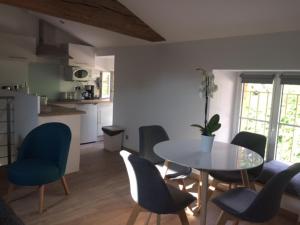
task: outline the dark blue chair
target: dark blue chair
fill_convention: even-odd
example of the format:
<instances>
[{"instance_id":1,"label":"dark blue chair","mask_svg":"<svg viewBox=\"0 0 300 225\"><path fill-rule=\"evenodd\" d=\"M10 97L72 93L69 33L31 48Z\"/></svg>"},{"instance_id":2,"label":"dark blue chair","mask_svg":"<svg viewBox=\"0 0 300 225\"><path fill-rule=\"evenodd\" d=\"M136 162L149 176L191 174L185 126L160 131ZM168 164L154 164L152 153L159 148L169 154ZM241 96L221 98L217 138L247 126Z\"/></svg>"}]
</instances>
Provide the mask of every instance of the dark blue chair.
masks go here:
<instances>
[{"instance_id":1,"label":"dark blue chair","mask_svg":"<svg viewBox=\"0 0 300 225\"><path fill-rule=\"evenodd\" d=\"M46 123L35 128L26 136L20 148L17 159L13 164L9 165L8 170L8 180L12 185L10 189L11 190L13 185L28 186L39 186L40 196L40 203L39 212L43 212L45 185L55 181L61 179L66 195L70 193L64 176L69 150L71 138L71 130L67 125L60 123Z\"/></svg>"},{"instance_id":2,"label":"dark blue chair","mask_svg":"<svg viewBox=\"0 0 300 225\"><path fill-rule=\"evenodd\" d=\"M166 132L163 127L156 125L152 125L150 126L143 126L139 128L139 134L140 148L139 152L140 156L150 161L157 166L157 168L161 171L163 167L165 160L156 155L153 148L158 143L169 140L168 134ZM182 185L185 191L185 185L184 180L191 174L192 170L191 168L182 166L172 162L168 162L167 174L165 175L165 179L172 180L176 181Z\"/></svg>"},{"instance_id":3,"label":"dark blue chair","mask_svg":"<svg viewBox=\"0 0 300 225\"><path fill-rule=\"evenodd\" d=\"M266 162L264 165L260 176L258 177L257 182L264 184L268 182L273 176L282 171L288 168L289 166L288 164L280 161L274 160L273 160ZM286 193L293 197L300 199L300 174L298 174L290 181L286 189L285 188L285 193Z\"/></svg>"},{"instance_id":4,"label":"dark blue chair","mask_svg":"<svg viewBox=\"0 0 300 225\"><path fill-rule=\"evenodd\" d=\"M258 153L263 159L265 155L266 137L264 136L259 134L242 131L237 134L231 142L232 144L247 148L257 153ZM209 174L215 179L213 187L219 181L223 183L234 184L242 184L242 180L241 173L240 171L211 171ZM259 176L261 173L263 166L263 165L259 166L259 167L252 169L247 170L248 174L250 183L253 189L255 189L254 182Z\"/></svg>"},{"instance_id":5,"label":"dark blue chair","mask_svg":"<svg viewBox=\"0 0 300 225\"><path fill-rule=\"evenodd\" d=\"M233 189L211 200L223 210L218 220L217 225L224 225L227 220L242 220L254 223L265 223L271 220L279 212L282 195L286 188L289 182L296 174L300 172L300 163L296 163L285 170L279 173L272 178L263 188L259 193L247 188L241 188Z\"/></svg>"},{"instance_id":6,"label":"dark blue chair","mask_svg":"<svg viewBox=\"0 0 300 225\"><path fill-rule=\"evenodd\" d=\"M133 225L138 215L142 211L149 211L158 214L158 224L159 222L159 215L164 214L178 214L181 221L183 225L189 225L184 209L196 199L192 195L186 192L181 191L174 187L165 183L160 174L158 170L153 163L137 155L130 154L129 152L123 150L120 153L125 163L130 183L130 189L133 200L137 203L132 212L126 225Z\"/></svg>"}]
</instances>

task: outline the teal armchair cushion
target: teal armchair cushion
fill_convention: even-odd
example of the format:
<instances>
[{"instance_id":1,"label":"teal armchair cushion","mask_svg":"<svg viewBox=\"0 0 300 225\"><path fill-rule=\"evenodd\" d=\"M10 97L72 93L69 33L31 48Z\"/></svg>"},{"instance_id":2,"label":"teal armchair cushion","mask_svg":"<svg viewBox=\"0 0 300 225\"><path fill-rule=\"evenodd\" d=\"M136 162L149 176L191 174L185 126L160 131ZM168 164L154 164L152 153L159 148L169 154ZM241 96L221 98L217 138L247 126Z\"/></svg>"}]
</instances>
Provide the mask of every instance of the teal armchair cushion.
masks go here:
<instances>
[{"instance_id":1,"label":"teal armchair cushion","mask_svg":"<svg viewBox=\"0 0 300 225\"><path fill-rule=\"evenodd\" d=\"M68 156L71 138L71 132L69 127L62 123L47 123L42 125L41 125L31 131L26 137L21 145L17 160L8 167L8 177L9 181L17 185L30 186L41 185L49 183L59 179L65 174L66 165Z\"/></svg>"},{"instance_id":2,"label":"teal armchair cushion","mask_svg":"<svg viewBox=\"0 0 300 225\"><path fill-rule=\"evenodd\" d=\"M33 186L45 184L58 180L61 177L59 169L55 164L49 161L42 160L38 159L25 159L16 162L11 165L8 171L8 176L10 181L15 184L17 185L26 186Z\"/></svg>"}]
</instances>

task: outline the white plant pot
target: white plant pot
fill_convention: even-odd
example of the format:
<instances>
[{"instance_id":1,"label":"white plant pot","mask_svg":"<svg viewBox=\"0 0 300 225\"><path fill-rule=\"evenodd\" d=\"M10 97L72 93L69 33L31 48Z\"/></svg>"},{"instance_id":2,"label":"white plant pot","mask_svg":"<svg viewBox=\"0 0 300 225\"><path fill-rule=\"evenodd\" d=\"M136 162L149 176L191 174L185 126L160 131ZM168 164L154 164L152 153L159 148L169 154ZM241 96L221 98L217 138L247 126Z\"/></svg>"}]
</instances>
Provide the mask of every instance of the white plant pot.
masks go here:
<instances>
[{"instance_id":1,"label":"white plant pot","mask_svg":"<svg viewBox=\"0 0 300 225\"><path fill-rule=\"evenodd\" d=\"M200 151L206 152L210 152L212 149L214 138L216 136L209 136L201 135L200 144Z\"/></svg>"}]
</instances>

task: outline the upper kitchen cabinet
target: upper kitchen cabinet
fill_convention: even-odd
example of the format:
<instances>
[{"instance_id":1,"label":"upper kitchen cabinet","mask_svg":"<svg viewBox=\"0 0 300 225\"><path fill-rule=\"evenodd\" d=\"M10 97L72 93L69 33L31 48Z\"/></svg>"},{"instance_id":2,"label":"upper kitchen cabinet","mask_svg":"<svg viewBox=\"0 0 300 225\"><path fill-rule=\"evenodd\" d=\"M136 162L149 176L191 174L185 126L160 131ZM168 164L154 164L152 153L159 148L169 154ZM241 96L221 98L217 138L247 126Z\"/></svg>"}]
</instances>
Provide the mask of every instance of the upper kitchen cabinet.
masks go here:
<instances>
[{"instance_id":1,"label":"upper kitchen cabinet","mask_svg":"<svg viewBox=\"0 0 300 225\"><path fill-rule=\"evenodd\" d=\"M94 67L95 65L95 51L93 47L89 46L74 44L68 44L68 50L69 58L68 62L69 66L91 67Z\"/></svg>"}]
</instances>

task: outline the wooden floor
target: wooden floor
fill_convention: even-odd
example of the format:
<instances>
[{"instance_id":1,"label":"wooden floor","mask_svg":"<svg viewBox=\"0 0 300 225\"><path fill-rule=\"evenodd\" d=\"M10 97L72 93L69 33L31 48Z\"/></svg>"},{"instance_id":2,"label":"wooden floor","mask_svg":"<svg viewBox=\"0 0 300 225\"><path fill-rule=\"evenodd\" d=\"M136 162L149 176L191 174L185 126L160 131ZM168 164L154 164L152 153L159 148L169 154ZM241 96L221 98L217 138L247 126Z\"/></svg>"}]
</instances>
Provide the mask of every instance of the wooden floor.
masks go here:
<instances>
[{"instance_id":1,"label":"wooden floor","mask_svg":"<svg viewBox=\"0 0 300 225\"><path fill-rule=\"evenodd\" d=\"M13 200L10 204L17 214L28 225L84 225L125 225L133 205L130 195L128 180L125 167L118 153L111 153L102 150L102 144L98 143L97 144L87 145L83 147L81 154L81 172L67 176L71 193L71 195L66 197L60 182L56 182L46 187L45 207L45 211L41 216L38 212L38 194L35 188L18 188L13 194ZM208 225L215 224L219 211L213 204L209 203L208 212ZM180 224L179 219L173 215L162 216L161 224ZM294 225L296 221L290 221L286 218L282 216L278 216L274 225ZM191 225L199 224L199 217L188 216ZM148 214L143 214L139 216L136 224L143 224ZM151 220L151 224L155 224L154 216Z\"/></svg>"}]
</instances>

